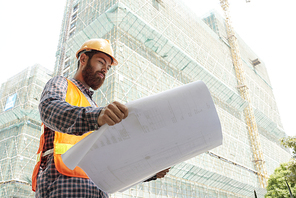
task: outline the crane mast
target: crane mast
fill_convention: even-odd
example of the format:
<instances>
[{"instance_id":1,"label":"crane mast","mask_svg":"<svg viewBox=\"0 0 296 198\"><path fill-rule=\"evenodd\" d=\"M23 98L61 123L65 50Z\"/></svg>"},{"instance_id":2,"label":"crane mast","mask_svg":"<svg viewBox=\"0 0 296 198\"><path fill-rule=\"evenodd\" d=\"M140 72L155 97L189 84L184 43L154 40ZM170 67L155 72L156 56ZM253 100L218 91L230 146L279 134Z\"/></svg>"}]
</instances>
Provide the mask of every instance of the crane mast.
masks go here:
<instances>
[{"instance_id":1,"label":"crane mast","mask_svg":"<svg viewBox=\"0 0 296 198\"><path fill-rule=\"evenodd\" d=\"M246 86L245 73L242 65L242 61L239 48L237 39L233 28L231 24L230 16L229 11L229 5L228 0L220 0L220 4L224 12L227 31L228 39L231 51L233 63L235 70L238 83L237 89L239 89L241 96L244 100L248 102L248 106L244 109L244 113L246 121L251 142L252 149L256 166L258 173L259 182L261 187L265 189L267 182L267 175L264 158L259 138L258 128L255 120L254 113L253 109L251 105L251 101L248 87Z\"/></svg>"}]
</instances>

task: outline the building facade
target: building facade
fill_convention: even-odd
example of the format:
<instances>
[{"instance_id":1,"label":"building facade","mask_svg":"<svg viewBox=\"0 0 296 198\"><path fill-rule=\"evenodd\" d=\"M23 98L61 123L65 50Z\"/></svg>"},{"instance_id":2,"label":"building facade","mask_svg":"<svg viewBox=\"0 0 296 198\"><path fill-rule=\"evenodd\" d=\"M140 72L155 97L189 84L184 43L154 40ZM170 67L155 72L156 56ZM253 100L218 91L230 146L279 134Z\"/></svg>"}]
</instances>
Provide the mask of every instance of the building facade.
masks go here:
<instances>
[{"instance_id":1,"label":"building facade","mask_svg":"<svg viewBox=\"0 0 296 198\"><path fill-rule=\"evenodd\" d=\"M115 100L124 103L194 81L201 80L205 82L211 93L221 121L223 133L223 145L172 167L168 175L163 179L137 185L121 193L114 193L111 197L224 197L252 197L255 189L259 197L263 196L267 190L261 188L256 168L250 139L243 111L248 104L239 94L238 85L227 36L224 19L213 11L203 18L199 18L187 8L183 4L181 0L68 0L65 9L58 49L56 54L55 75L61 75L72 78L77 68L77 62L75 54L83 42L92 38L105 38L111 40L119 65L110 70L104 85L94 94L94 99L101 107ZM267 172L269 176L279 164L290 159L290 152L279 144L279 139L285 135L265 64L239 36L237 36L247 83L257 124Z\"/></svg>"},{"instance_id":2,"label":"building facade","mask_svg":"<svg viewBox=\"0 0 296 198\"><path fill-rule=\"evenodd\" d=\"M0 92L0 174L0 197L33 197L34 195L31 185L31 178L34 166L36 162L36 154L39 143L41 124L38 108L39 100L45 83L50 79L52 73L38 64L30 67L10 78L6 82L1 85Z\"/></svg>"}]
</instances>

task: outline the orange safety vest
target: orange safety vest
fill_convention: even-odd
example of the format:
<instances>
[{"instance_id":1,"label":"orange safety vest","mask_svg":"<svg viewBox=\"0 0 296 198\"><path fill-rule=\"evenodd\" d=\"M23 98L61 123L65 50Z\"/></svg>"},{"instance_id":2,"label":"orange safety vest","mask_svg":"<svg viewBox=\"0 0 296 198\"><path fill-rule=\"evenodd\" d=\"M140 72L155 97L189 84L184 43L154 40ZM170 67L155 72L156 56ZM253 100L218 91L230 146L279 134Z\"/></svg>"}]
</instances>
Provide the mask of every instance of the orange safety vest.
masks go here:
<instances>
[{"instance_id":1,"label":"orange safety vest","mask_svg":"<svg viewBox=\"0 0 296 198\"><path fill-rule=\"evenodd\" d=\"M59 173L68 176L73 177L88 178L88 177L81 168L77 167L73 170L69 169L63 162L61 156L64 153L69 149L75 144L91 133L92 131L85 134L81 136L71 135L55 131L54 142L53 141L54 150L53 148L55 166ZM68 85L66 97L65 101L74 106L84 107L91 106L87 99L83 94L76 86L74 83L67 79ZM37 161L33 171L32 178L32 190L35 191L37 183L37 178L40 167L42 154L43 154L43 147L45 142L44 135L44 125L42 122L41 128L42 136L41 134L39 148L37 152Z\"/></svg>"}]
</instances>

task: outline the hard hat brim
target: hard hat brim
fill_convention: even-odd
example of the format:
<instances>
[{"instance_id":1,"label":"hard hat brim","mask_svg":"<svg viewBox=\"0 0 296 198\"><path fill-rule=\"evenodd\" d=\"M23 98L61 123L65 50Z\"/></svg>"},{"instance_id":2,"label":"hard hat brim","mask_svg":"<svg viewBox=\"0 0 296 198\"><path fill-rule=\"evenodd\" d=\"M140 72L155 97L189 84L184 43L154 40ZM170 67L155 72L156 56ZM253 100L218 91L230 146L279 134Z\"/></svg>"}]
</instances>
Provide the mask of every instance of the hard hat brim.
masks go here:
<instances>
[{"instance_id":1,"label":"hard hat brim","mask_svg":"<svg viewBox=\"0 0 296 198\"><path fill-rule=\"evenodd\" d=\"M118 61L112 56L104 52L96 50L94 50L90 49L92 50L88 50L78 51L76 54L76 58L79 59L79 57L80 57L82 53L94 51L99 53L103 53L110 57L112 61L111 66L115 66L118 65Z\"/></svg>"}]
</instances>

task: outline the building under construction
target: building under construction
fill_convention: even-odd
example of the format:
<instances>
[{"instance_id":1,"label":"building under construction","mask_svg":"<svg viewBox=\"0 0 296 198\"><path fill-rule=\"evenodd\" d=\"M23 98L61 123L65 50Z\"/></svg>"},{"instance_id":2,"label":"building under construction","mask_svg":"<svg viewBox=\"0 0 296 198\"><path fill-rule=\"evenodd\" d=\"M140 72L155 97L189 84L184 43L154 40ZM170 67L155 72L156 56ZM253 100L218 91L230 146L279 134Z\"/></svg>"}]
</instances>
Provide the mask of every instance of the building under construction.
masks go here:
<instances>
[{"instance_id":1,"label":"building under construction","mask_svg":"<svg viewBox=\"0 0 296 198\"><path fill-rule=\"evenodd\" d=\"M44 86L51 76L49 71L39 65L35 65L28 68L7 80L7 82L3 83L0 90L0 197L33 197L34 195L31 185L31 177L34 166L36 162L36 152L39 145L40 130L41 123L38 108L39 100Z\"/></svg>"},{"instance_id":2,"label":"building under construction","mask_svg":"<svg viewBox=\"0 0 296 198\"><path fill-rule=\"evenodd\" d=\"M165 178L136 185L121 193L112 194L111 197L137 197L141 198L158 197L220 197L252 197L255 189L259 198L264 196L267 177L279 164L290 159L289 151L280 145L279 139L285 136L265 64L247 45L239 36L230 33L229 21L225 20L214 11L203 18L199 18L182 4L182 0L67 0L58 48L56 55L55 75L72 77L77 67L76 52L84 41L93 38L105 38L111 40L119 65L110 70L104 84L94 95L94 99L101 107L115 100L124 103L194 81L201 80L205 82L211 93L221 121L223 132L223 145L172 167L169 173ZM1 107L0 112L0 147L1 161L0 166L1 180L0 197L17 197L32 196L26 176L30 177L35 161L35 153L38 147L40 122L37 105L43 87L49 76L45 70L38 70L42 75L33 72L36 66L10 79L1 87L0 96Z\"/></svg>"},{"instance_id":3,"label":"building under construction","mask_svg":"<svg viewBox=\"0 0 296 198\"><path fill-rule=\"evenodd\" d=\"M61 31L54 74L72 77L76 70L77 64L75 54L83 42L92 38L105 38L111 40L119 66L113 67L106 78L105 83L94 96L95 101L102 106L115 100L124 103L194 81L201 80L205 82L211 93L221 121L223 132L223 145L189 160L175 165L164 179L137 185L122 193L116 193L111 197L254 197L254 189L261 198L265 193L266 182L269 176L280 163L290 160L290 152L279 144L279 139L285 136L265 64L239 36L233 32L228 15L226 15L226 20L214 11L203 18L199 18L179 0L68 0L65 9L63 23ZM222 7L227 13L227 1L220 0Z\"/></svg>"}]
</instances>

